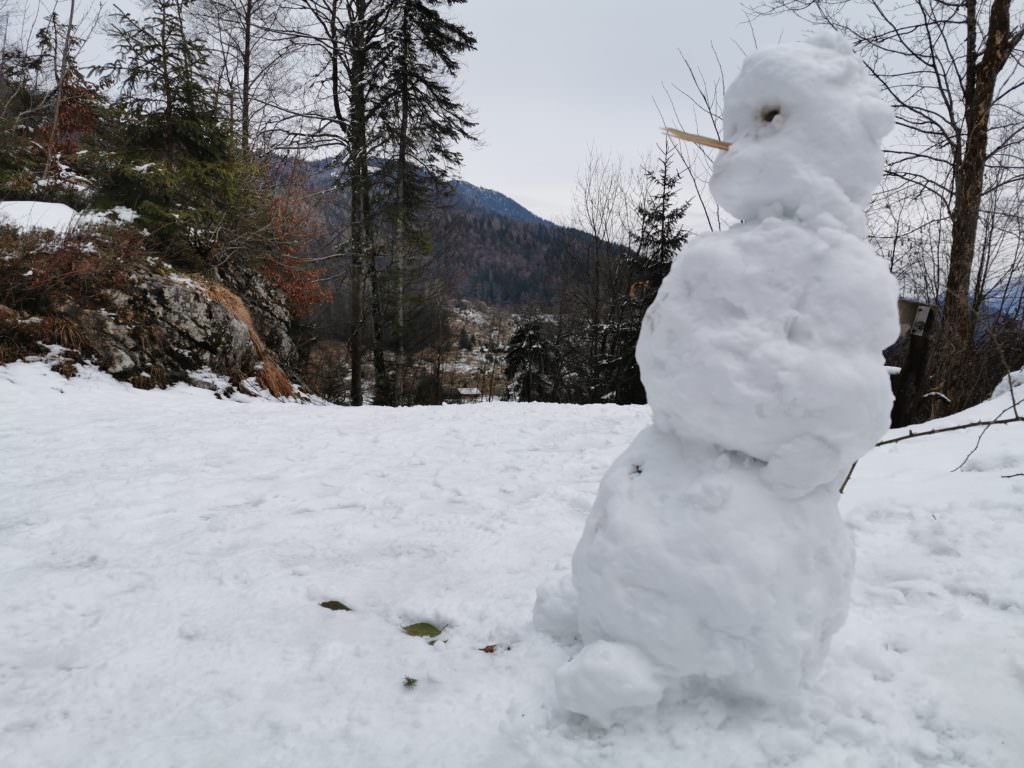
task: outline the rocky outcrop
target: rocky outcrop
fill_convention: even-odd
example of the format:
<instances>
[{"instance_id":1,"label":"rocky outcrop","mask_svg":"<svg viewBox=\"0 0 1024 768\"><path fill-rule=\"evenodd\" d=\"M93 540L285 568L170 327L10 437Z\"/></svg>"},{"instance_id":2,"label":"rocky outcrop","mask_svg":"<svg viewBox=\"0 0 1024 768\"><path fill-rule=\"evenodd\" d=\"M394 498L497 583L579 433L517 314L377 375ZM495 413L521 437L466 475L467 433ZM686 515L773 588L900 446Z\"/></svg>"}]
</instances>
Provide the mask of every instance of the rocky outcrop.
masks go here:
<instances>
[{"instance_id":1,"label":"rocky outcrop","mask_svg":"<svg viewBox=\"0 0 1024 768\"><path fill-rule=\"evenodd\" d=\"M65 308L65 313L77 321L82 334L84 351L91 351L102 368L117 376L132 379L136 377L176 380L187 379L189 371L205 368L231 376L242 376L254 370L261 357L245 323L211 296L206 288L198 281L176 275L147 274L134 276L134 289L130 293L114 290L102 292L108 306L96 309Z\"/></svg>"},{"instance_id":2,"label":"rocky outcrop","mask_svg":"<svg viewBox=\"0 0 1024 768\"><path fill-rule=\"evenodd\" d=\"M264 276L254 270L242 267L236 264L232 264L220 271L224 284L243 299L249 311L256 329L265 345L274 352L277 362L287 370L292 370L297 362L297 350L290 333L292 321L283 292L271 285Z\"/></svg>"},{"instance_id":3,"label":"rocky outcrop","mask_svg":"<svg viewBox=\"0 0 1024 768\"><path fill-rule=\"evenodd\" d=\"M201 383L194 373L206 369L229 378L238 387L252 377L276 396L292 395L290 380L281 367L290 368L295 356L295 346L287 331L291 320L282 297L259 276L237 271L235 277L254 298L244 301L223 283L155 268L151 270L135 270L116 287L100 289L87 301L67 295L51 302L44 316L2 307L0 314L0 340L13 339L22 354L38 353L40 344L60 344L75 359L89 360L116 377L143 388L163 387L179 381Z\"/></svg>"}]
</instances>

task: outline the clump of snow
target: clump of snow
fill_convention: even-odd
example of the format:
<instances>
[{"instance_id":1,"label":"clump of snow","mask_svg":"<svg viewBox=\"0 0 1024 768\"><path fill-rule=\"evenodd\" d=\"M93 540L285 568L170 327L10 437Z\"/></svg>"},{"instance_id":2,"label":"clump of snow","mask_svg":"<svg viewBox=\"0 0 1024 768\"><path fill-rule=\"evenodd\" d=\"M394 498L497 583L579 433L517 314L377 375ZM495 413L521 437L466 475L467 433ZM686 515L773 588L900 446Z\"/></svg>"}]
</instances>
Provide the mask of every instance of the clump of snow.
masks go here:
<instances>
[{"instance_id":1,"label":"clump of snow","mask_svg":"<svg viewBox=\"0 0 1024 768\"><path fill-rule=\"evenodd\" d=\"M119 222L130 223L134 222L138 215L133 209L123 206L116 206L107 211L90 211L80 213L66 204L32 201L0 201L0 224L14 227L21 231L28 231L34 229L48 230L58 233L64 233L84 225L107 224Z\"/></svg>"},{"instance_id":2,"label":"clump of snow","mask_svg":"<svg viewBox=\"0 0 1024 768\"><path fill-rule=\"evenodd\" d=\"M879 353L897 337L897 287L886 266L865 242L840 229L814 229L796 220L771 218L764 221L746 221L721 234L694 240L664 284L646 320L636 353L659 428L711 442L763 461L777 485L790 485L797 495L832 478L868 450L887 427L892 390Z\"/></svg>"},{"instance_id":3,"label":"clump of snow","mask_svg":"<svg viewBox=\"0 0 1024 768\"><path fill-rule=\"evenodd\" d=\"M132 223L137 219L138 215L135 210L125 206L115 206L107 211L91 211L80 215L79 223L98 224L117 222Z\"/></svg>"},{"instance_id":4,"label":"clump of snow","mask_svg":"<svg viewBox=\"0 0 1024 768\"><path fill-rule=\"evenodd\" d=\"M37 188L62 188L75 191L80 195L88 197L93 193L93 185L91 180L76 173L72 168L60 161L59 156L56 165L55 174L46 178L37 179L32 185ZM78 153L78 155L86 154L85 150Z\"/></svg>"},{"instance_id":5,"label":"clump of snow","mask_svg":"<svg viewBox=\"0 0 1024 768\"><path fill-rule=\"evenodd\" d=\"M636 711L651 707L660 701L664 688L664 682L647 656L633 646L603 641L597 641L588 645L556 673L555 685L560 700L571 710L585 711L599 724L606 727Z\"/></svg>"},{"instance_id":6,"label":"clump of snow","mask_svg":"<svg viewBox=\"0 0 1024 768\"><path fill-rule=\"evenodd\" d=\"M14 227L22 231L37 229L51 230L57 232L62 232L72 228L78 215L77 211L65 204L28 201L6 201L0 203L0 224Z\"/></svg>"},{"instance_id":7,"label":"clump of snow","mask_svg":"<svg viewBox=\"0 0 1024 768\"><path fill-rule=\"evenodd\" d=\"M725 95L726 138L734 143L716 164L711 187L726 208L745 221L729 230L693 241L672 267L644 321L636 353L654 420L607 472L572 562L582 653L558 674L562 706L605 724L620 710L656 702L669 687L707 681L729 694L767 699L786 697L815 675L847 613L853 566L852 546L838 513L838 488L851 464L870 449L887 428L892 394L880 351L898 336L897 283L863 240L863 204L881 176L880 142L892 118L859 60L832 37L818 43L786 46L753 54ZM590 661L591 648L611 642L647 659L638 691L615 667ZM547 599L538 605L539 626L564 624L564 607ZM651 694L651 680L661 680L658 697Z\"/></svg>"},{"instance_id":8,"label":"clump of snow","mask_svg":"<svg viewBox=\"0 0 1024 768\"><path fill-rule=\"evenodd\" d=\"M559 641L568 644L578 639L579 630L577 618L577 605L578 597L571 576L567 575L559 579L555 579L539 587L533 613L534 626L539 630Z\"/></svg>"},{"instance_id":9,"label":"clump of snow","mask_svg":"<svg viewBox=\"0 0 1024 768\"><path fill-rule=\"evenodd\" d=\"M1001 397L1009 393L1012 387L1015 400L1020 404L1024 399L1024 395L1019 390L1024 382L1024 371L1017 371L1004 378L997 386L992 396L993 399Z\"/></svg>"},{"instance_id":10,"label":"clump of snow","mask_svg":"<svg viewBox=\"0 0 1024 768\"><path fill-rule=\"evenodd\" d=\"M761 476L763 467L754 459L702 441L682 441L673 434L649 426L607 472L573 562L573 576L580 595L579 628L585 642L612 639L637 646L670 680L701 676L722 681L732 692L755 696L787 694L818 667L826 651L824 642L844 621L853 562L849 539L835 510L834 489L820 488L796 500L774 493ZM592 715L582 701L569 708ZM609 704L600 700L592 705L602 710Z\"/></svg>"}]
</instances>

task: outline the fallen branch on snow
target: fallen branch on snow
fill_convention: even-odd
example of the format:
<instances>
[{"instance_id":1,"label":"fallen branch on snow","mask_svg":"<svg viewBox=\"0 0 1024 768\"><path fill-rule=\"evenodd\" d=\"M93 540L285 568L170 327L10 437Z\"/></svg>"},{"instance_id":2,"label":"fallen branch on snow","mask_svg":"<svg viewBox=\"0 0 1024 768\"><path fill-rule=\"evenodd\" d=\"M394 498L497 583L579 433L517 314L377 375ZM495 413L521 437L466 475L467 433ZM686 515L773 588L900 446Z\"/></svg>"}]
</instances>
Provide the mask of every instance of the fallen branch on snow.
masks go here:
<instances>
[{"instance_id":1,"label":"fallen branch on snow","mask_svg":"<svg viewBox=\"0 0 1024 768\"><path fill-rule=\"evenodd\" d=\"M878 442L875 447L893 444L910 439L973 428L984 427L983 432L979 436L974 447L959 465L951 471L955 472L961 469L978 449L982 439L989 428L996 425L1018 423L1024 422L1024 418L1018 415L1009 419L1000 419L1004 414L1011 410L1017 412L1015 399L1012 405L1005 409L993 420L986 421L982 420L970 423L918 432L910 431L908 434ZM857 464L854 462L840 488L839 492L843 493L852 476ZM1024 472L1017 475L1006 475L1001 477L1006 478L1024 476Z\"/></svg>"},{"instance_id":2,"label":"fallen branch on snow","mask_svg":"<svg viewBox=\"0 0 1024 768\"><path fill-rule=\"evenodd\" d=\"M1012 404L998 415L995 420L988 423L978 437L975 445L959 465L951 471L955 472L963 468L978 449L984 436L987 432L989 428L995 424L1004 423L1010 423L1022 421L1021 417L1017 414L1016 401L1013 397L1011 388ZM998 420L1011 409L1015 412L1014 418L1003 421Z\"/></svg>"},{"instance_id":3,"label":"fallen branch on snow","mask_svg":"<svg viewBox=\"0 0 1024 768\"><path fill-rule=\"evenodd\" d=\"M909 434L881 441L876 443L876 447L897 443L909 439L972 428L983 427L987 428L999 424L1008 424L1020 422L1024 422L1024 418L1015 417L1010 419L999 419L988 421L980 421L954 426L935 429L922 432L915 432L911 431Z\"/></svg>"}]
</instances>

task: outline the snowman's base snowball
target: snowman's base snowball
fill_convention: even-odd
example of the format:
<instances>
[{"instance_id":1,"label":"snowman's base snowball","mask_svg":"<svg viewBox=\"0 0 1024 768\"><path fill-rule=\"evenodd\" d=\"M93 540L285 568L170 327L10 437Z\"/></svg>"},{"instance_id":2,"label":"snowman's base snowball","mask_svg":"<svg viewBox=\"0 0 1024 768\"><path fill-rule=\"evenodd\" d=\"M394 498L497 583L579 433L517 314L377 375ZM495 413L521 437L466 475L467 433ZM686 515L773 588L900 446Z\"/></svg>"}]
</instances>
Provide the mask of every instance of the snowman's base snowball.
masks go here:
<instances>
[{"instance_id":1,"label":"snowman's base snowball","mask_svg":"<svg viewBox=\"0 0 1024 768\"><path fill-rule=\"evenodd\" d=\"M618 459L603 479L595 506L573 559L573 580L578 592L580 637L588 646L610 641L636 648L671 682L701 677L725 693L768 700L787 695L814 676L827 651L829 640L846 619L854 559L849 535L838 513L838 491L825 487L799 499L782 498L765 480L759 462L698 441L683 442L670 433L648 427Z\"/></svg>"},{"instance_id":2,"label":"snowman's base snowball","mask_svg":"<svg viewBox=\"0 0 1024 768\"><path fill-rule=\"evenodd\" d=\"M578 596L570 575L565 575L538 587L533 617L535 627L560 643L569 644L578 640L579 634L577 615L578 607Z\"/></svg>"},{"instance_id":3,"label":"snowman's base snowball","mask_svg":"<svg viewBox=\"0 0 1024 768\"><path fill-rule=\"evenodd\" d=\"M562 706L569 711L584 715L603 727L607 727L626 718L631 714L656 706L664 695L665 684L646 656L632 646L604 641L600 641L588 645L575 657L557 671L555 681L557 695Z\"/></svg>"}]
</instances>

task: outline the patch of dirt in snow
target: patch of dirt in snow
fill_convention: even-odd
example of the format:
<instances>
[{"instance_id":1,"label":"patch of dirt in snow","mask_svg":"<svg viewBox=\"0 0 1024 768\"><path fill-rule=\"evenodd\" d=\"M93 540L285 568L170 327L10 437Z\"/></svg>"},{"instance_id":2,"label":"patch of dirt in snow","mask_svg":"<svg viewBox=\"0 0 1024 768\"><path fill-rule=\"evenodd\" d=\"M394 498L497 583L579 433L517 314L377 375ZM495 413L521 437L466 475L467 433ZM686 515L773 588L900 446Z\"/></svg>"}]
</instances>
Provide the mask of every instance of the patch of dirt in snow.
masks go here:
<instances>
[{"instance_id":1,"label":"patch of dirt in snow","mask_svg":"<svg viewBox=\"0 0 1024 768\"><path fill-rule=\"evenodd\" d=\"M0 569L0 764L8 768L79 765L212 766L580 766L927 766L1018 768L1024 742L1024 478L1002 479L1011 457L1024 466L1024 443L1016 426L989 431L970 471L950 473L977 439L971 430L912 440L878 449L859 464L842 503L859 551L853 609L819 681L798 699L769 707L719 698L695 688L663 703L655 717L603 731L554 709L552 673L572 652L532 629L533 590L557 568L565 570L602 473L650 417L644 408L493 403L471 408L346 409L254 400L221 402L199 388L137 391L92 371L66 381L42 363L0 367ZM416 622L444 629L434 642L401 631ZM972 420L1001 410L994 400L957 419ZM324 610L330 600L352 610Z\"/></svg>"}]
</instances>

